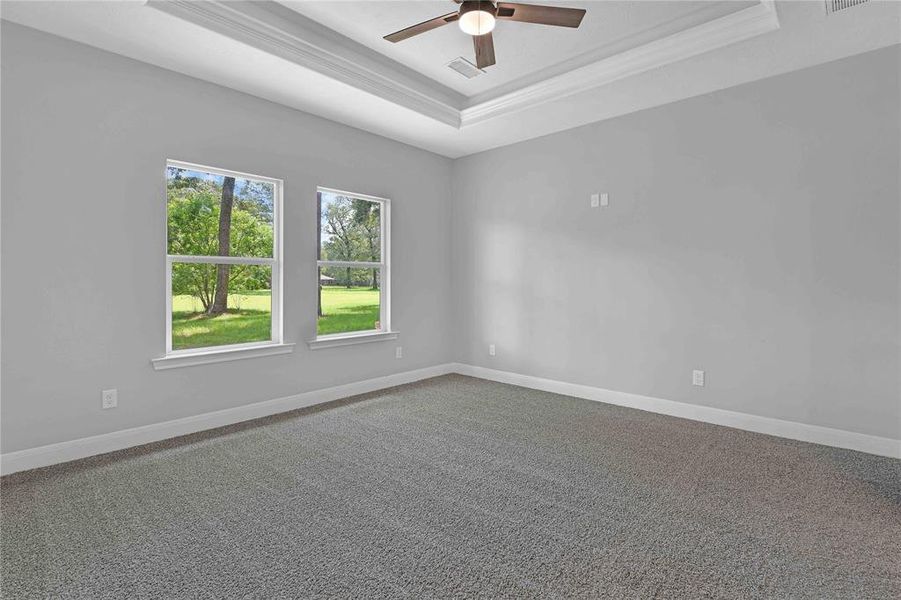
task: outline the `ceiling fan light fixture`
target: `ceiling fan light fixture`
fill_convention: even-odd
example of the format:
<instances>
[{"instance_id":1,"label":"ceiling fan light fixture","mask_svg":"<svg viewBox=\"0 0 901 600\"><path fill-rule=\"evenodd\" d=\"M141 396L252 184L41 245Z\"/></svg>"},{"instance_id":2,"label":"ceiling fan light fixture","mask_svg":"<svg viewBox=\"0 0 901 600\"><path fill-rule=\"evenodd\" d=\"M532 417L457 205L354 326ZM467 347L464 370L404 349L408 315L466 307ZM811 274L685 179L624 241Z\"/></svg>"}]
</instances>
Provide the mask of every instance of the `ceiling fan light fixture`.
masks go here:
<instances>
[{"instance_id":1,"label":"ceiling fan light fixture","mask_svg":"<svg viewBox=\"0 0 901 600\"><path fill-rule=\"evenodd\" d=\"M464 2L461 8L458 22L461 30L468 35L478 36L487 34L493 31L496 23L495 12L495 6L490 2L474 1L472 2Z\"/></svg>"},{"instance_id":2,"label":"ceiling fan light fixture","mask_svg":"<svg viewBox=\"0 0 901 600\"><path fill-rule=\"evenodd\" d=\"M482 69L496 64L493 34L497 19L561 27L578 28L587 10L581 9L506 2L500 3L484 0L453 0L460 5L458 11L438 16L383 36L386 41L396 43L439 28L456 21L463 32L471 36L476 59L475 68ZM834 0L838 2L851 0Z\"/></svg>"}]
</instances>

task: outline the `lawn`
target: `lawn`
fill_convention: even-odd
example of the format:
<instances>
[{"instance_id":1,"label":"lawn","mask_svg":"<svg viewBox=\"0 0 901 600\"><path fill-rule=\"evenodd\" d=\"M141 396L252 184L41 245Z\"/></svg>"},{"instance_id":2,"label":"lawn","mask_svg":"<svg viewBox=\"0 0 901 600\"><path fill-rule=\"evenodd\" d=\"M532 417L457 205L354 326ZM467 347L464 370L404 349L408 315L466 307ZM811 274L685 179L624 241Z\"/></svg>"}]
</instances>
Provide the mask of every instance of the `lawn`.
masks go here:
<instances>
[{"instance_id":1,"label":"lawn","mask_svg":"<svg viewBox=\"0 0 901 600\"><path fill-rule=\"evenodd\" d=\"M222 345L264 341L271 339L271 325L270 290L260 290L229 295L228 302L229 310L225 314L212 318L205 316L199 300L189 295L173 296L172 342L173 350Z\"/></svg>"},{"instance_id":2,"label":"lawn","mask_svg":"<svg viewBox=\"0 0 901 600\"><path fill-rule=\"evenodd\" d=\"M346 332L372 330L376 328L376 323L380 317L380 292L366 287L347 288L336 286L323 286L322 291L322 311L323 315L318 321L318 335L323 335Z\"/></svg>"},{"instance_id":3,"label":"lawn","mask_svg":"<svg viewBox=\"0 0 901 600\"><path fill-rule=\"evenodd\" d=\"M198 300L192 296L182 295L173 297L172 342L174 350L269 340L271 334L270 293L267 289L262 291L236 293L229 296L229 312L213 318L206 317ZM366 288L348 288L327 286L322 289L323 316L318 321L318 335L375 329L375 324L379 317L379 291Z\"/></svg>"}]
</instances>

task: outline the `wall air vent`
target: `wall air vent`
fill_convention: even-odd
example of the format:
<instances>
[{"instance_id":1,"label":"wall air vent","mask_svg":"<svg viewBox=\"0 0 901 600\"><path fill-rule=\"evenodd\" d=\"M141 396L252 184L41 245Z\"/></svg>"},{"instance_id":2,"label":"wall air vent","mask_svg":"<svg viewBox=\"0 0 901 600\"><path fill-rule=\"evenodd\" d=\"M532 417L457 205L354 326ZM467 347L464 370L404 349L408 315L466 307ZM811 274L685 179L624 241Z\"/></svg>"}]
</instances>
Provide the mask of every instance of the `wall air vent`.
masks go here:
<instances>
[{"instance_id":1,"label":"wall air vent","mask_svg":"<svg viewBox=\"0 0 901 600\"><path fill-rule=\"evenodd\" d=\"M447 66L461 75L469 79L473 78L484 73L484 71L478 68L473 64L464 58L462 57L458 57L447 64Z\"/></svg>"},{"instance_id":2,"label":"wall air vent","mask_svg":"<svg viewBox=\"0 0 901 600\"><path fill-rule=\"evenodd\" d=\"M845 10L867 2L870 0L825 0L826 10L827 14L833 14L840 11Z\"/></svg>"}]
</instances>

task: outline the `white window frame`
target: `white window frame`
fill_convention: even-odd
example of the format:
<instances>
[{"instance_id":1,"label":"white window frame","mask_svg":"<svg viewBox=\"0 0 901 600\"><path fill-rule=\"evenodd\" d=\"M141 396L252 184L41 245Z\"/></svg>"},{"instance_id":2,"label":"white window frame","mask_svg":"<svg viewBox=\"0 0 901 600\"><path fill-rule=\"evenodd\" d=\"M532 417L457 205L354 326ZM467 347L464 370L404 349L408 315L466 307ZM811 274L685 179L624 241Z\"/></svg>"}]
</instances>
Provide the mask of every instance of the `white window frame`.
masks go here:
<instances>
[{"instance_id":1,"label":"white window frame","mask_svg":"<svg viewBox=\"0 0 901 600\"><path fill-rule=\"evenodd\" d=\"M309 342L310 349L315 349L369 342L396 339L399 334L391 328L390 292L391 284L390 257L390 199L371 195L318 186L316 191L317 213L317 261L316 280L317 294L320 283L318 279L319 269L323 267L344 267L368 269L378 268L380 285L380 329L354 332L346 332L317 336ZM380 262L319 260L321 248L321 216L319 212L322 192L378 203L380 207Z\"/></svg>"},{"instance_id":2,"label":"white window frame","mask_svg":"<svg viewBox=\"0 0 901 600\"><path fill-rule=\"evenodd\" d=\"M283 198L284 181L280 179L170 159L166 163L166 168L173 167L239 179L247 179L271 184L273 188L273 254L272 258L256 257L175 255L168 254L168 214L166 219L165 252L166 259L165 272L165 304L166 308L165 327L165 356L153 360L155 369L161 369L217 362L291 352L294 345L284 343L283 326ZM172 349L172 268L175 263L254 265L265 265L271 267L271 338L264 341L176 350Z\"/></svg>"}]
</instances>

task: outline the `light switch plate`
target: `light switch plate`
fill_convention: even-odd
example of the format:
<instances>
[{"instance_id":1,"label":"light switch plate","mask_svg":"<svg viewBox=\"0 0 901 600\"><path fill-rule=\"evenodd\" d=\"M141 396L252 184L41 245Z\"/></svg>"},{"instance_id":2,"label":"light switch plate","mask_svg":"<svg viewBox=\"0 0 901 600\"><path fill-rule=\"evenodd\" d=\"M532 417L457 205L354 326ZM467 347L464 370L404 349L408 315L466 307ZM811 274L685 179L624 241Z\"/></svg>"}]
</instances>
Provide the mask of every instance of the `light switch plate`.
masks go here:
<instances>
[{"instance_id":1,"label":"light switch plate","mask_svg":"<svg viewBox=\"0 0 901 600\"><path fill-rule=\"evenodd\" d=\"M604 193L600 195L600 206L605 207L609 205L609 197L607 193Z\"/></svg>"},{"instance_id":2,"label":"light switch plate","mask_svg":"<svg viewBox=\"0 0 901 600\"><path fill-rule=\"evenodd\" d=\"M600 195L597 193L592 193L590 199L590 205L592 208L596 208L599 206L600 202Z\"/></svg>"}]
</instances>

